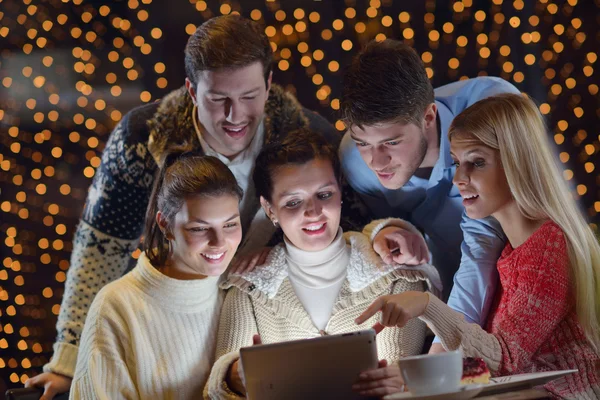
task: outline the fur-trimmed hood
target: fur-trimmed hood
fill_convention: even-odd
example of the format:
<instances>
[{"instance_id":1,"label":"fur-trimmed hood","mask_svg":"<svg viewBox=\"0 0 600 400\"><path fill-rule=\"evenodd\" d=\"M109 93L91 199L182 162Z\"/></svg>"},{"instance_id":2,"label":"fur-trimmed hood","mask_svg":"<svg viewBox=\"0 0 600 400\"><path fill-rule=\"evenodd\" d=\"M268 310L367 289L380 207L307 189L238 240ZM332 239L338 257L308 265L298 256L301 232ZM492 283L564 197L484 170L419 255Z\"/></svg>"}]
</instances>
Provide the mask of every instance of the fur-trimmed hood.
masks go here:
<instances>
[{"instance_id":1,"label":"fur-trimmed hood","mask_svg":"<svg viewBox=\"0 0 600 400\"><path fill-rule=\"evenodd\" d=\"M433 282L440 279L434 267L428 264L417 267L408 267L395 264L389 265L384 263L374 251L366 235L356 232L348 232L343 235L350 248L350 258L344 285L351 293L356 293L374 284L383 284L382 287L398 279L405 279L412 282L419 281L426 281L429 290L438 293ZM288 276L288 269L286 256L285 243L280 243L271 250L264 265L258 267L251 271L240 274L233 274L220 284L221 288L226 289L235 286L245 291L256 289L271 300L276 296L282 283Z\"/></svg>"},{"instance_id":2,"label":"fur-trimmed hood","mask_svg":"<svg viewBox=\"0 0 600 400\"><path fill-rule=\"evenodd\" d=\"M185 87L182 87L168 94L161 102L155 115L147 122L149 129L149 136L148 147L158 166L162 167L165 159L171 152L183 152L201 149L200 143L194 128L193 117L194 104ZM265 131L265 143L268 143L292 130L308 127L309 121L302 107L295 97L276 84L272 84L266 104L264 121Z\"/></svg>"}]
</instances>

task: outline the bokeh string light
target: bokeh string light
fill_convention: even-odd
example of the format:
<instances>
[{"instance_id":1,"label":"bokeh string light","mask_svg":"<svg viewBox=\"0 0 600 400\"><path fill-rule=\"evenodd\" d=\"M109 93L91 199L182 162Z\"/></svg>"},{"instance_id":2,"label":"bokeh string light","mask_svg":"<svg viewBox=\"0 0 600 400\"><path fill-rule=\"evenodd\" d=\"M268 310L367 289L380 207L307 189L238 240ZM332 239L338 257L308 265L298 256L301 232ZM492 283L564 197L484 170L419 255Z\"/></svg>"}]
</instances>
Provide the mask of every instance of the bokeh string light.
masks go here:
<instances>
[{"instance_id":1,"label":"bokeh string light","mask_svg":"<svg viewBox=\"0 0 600 400\"><path fill-rule=\"evenodd\" d=\"M345 127L339 116L342 72L353 56L370 39L400 38L417 49L435 86L480 75L502 76L533 96L548 119L550 136L556 144L565 179L573 183L573 191L596 230L600 206L598 186L600 182L598 76L598 52L600 37L595 26L600 15L600 1L493 0L480 9L472 0L408 2L386 0L304 1L182 1L175 7L163 0L130 0L123 2L0 0L0 232L2 236L0 276L0 386L21 384L49 359L75 229L86 195L110 131L123 114L136 105L157 100L183 83L182 51L186 38L205 20L213 16L238 12L262 24L274 50L275 81L295 93L303 104L327 116L341 132Z\"/></svg>"}]
</instances>

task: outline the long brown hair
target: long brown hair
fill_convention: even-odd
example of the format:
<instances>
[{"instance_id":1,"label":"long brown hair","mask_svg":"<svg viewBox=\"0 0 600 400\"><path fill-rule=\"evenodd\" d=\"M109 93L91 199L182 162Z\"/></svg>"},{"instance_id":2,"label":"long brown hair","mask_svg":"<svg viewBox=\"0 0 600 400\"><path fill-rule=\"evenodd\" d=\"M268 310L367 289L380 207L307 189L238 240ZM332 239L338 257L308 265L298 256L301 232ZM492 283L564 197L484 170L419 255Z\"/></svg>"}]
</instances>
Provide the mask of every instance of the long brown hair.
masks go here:
<instances>
[{"instance_id":1,"label":"long brown hair","mask_svg":"<svg viewBox=\"0 0 600 400\"><path fill-rule=\"evenodd\" d=\"M230 169L216 158L211 156L202 156L190 154L174 154L167 157L164 167L158 171L158 178L155 182L146 215L146 223L144 233L144 251L153 266L158 267L164 265L167 260L169 253L168 239L159 226L156 219L157 212L160 211L167 222L167 230L171 229L175 216L182 206L186 198L193 196L211 196L232 195L241 200L243 193Z\"/></svg>"}]
</instances>

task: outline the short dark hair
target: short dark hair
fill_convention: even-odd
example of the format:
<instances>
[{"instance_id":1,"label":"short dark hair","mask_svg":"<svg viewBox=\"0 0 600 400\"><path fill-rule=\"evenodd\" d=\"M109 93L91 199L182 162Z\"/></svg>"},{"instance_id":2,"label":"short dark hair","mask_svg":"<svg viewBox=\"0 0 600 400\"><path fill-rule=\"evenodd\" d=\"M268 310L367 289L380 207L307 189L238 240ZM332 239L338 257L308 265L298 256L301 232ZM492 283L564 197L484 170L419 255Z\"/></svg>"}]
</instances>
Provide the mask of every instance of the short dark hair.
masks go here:
<instances>
[{"instance_id":1,"label":"short dark hair","mask_svg":"<svg viewBox=\"0 0 600 400\"><path fill-rule=\"evenodd\" d=\"M255 168L253 174L253 180L257 197L264 197L267 201L271 202L273 191L273 177L278 168L289 165L301 165L316 159L321 159L330 161L337 181L340 183L341 179L340 165L338 156L335 147L331 144L320 134L308 129L303 128L291 132L281 141L275 141L263 147L256 160Z\"/></svg>"},{"instance_id":2,"label":"short dark hair","mask_svg":"<svg viewBox=\"0 0 600 400\"><path fill-rule=\"evenodd\" d=\"M232 195L241 200L243 193L232 172L217 158L210 156L203 156L190 153L184 154L171 154L167 159L163 168L158 171L159 175L155 182L146 215L146 219L143 248L152 265L156 267L162 266L167 260L169 250L167 237L160 228L156 220L157 211L161 211L169 228L173 226L175 216L182 206L186 198L193 196L211 196Z\"/></svg>"},{"instance_id":3,"label":"short dark hair","mask_svg":"<svg viewBox=\"0 0 600 400\"><path fill-rule=\"evenodd\" d=\"M434 102L434 94L432 86L420 57L415 50L399 41L388 39L381 42L372 41L355 57L345 73L344 78L341 107L344 121L348 127L354 125L360 127L384 122L395 121L406 123L413 123L420 126L425 111L428 105Z\"/></svg>"},{"instance_id":4,"label":"short dark hair","mask_svg":"<svg viewBox=\"0 0 600 400\"><path fill-rule=\"evenodd\" d=\"M193 84L197 84L197 75L199 71L244 67L258 61L262 63L266 83L271 72L273 55L270 43L262 28L255 22L236 14L227 15L211 18L198 27L194 34L189 38L185 50L185 67L186 75Z\"/></svg>"}]
</instances>

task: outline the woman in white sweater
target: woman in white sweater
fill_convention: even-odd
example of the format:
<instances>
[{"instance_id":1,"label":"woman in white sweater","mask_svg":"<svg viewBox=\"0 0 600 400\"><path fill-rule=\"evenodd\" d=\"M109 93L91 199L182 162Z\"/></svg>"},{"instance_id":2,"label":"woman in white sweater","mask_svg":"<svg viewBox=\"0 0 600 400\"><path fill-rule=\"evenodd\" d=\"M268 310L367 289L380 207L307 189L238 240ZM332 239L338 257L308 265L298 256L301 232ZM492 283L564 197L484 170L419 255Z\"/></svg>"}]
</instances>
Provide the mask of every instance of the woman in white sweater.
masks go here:
<instances>
[{"instance_id":1,"label":"woman in white sweater","mask_svg":"<svg viewBox=\"0 0 600 400\"><path fill-rule=\"evenodd\" d=\"M202 391L213 363L217 328L223 297L218 287L219 276L225 271L238 247L242 235L238 205L243 194L230 170L216 158L181 155L163 168L154 188L147 214L144 249L135 268L122 278L105 286L94 299L87 317L81 340L76 370L70 394L70 399L196 399L202 396Z\"/></svg>"},{"instance_id":2,"label":"woman in white sweater","mask_svg":"<svg viewBox=\"0 0 600 400\"><path fill-rule=\"evenodd\" d=\"M221 315L217 346L217 360L210 376L205 395L214 399L244 397L245 390L239 375L239 348L253 344L253 335L259 334L263 344L349 332L372 327L377 321L374 317L357 327L353 321L377 296L413 290L423 291L428 288L431 269L424 266L405 269L397 265L385 265L379 256L373 251L370 240L375 226L369 226L364 233L349 232L344 234L339 226L341 209L341 199L339 167L336 151L319 137L308 131L291 132L281 143L275 143L265 147L258 156L253 176L255 187L265 213L284 232L284 242L271 249L264 266L231 277L221 285L228 290ZM380 373L388 377L384 379L367 379L359 392L365 395L378 396L399 391L402 385L398 369L393 362L404 356L418 354L423 346L426 330L425 324L417 320L403 328L385 329L377 338L379 358L388 361L380 363ZM395 223L416 231L410 224L397 219Z\"/></svg>"}]
</instances>

